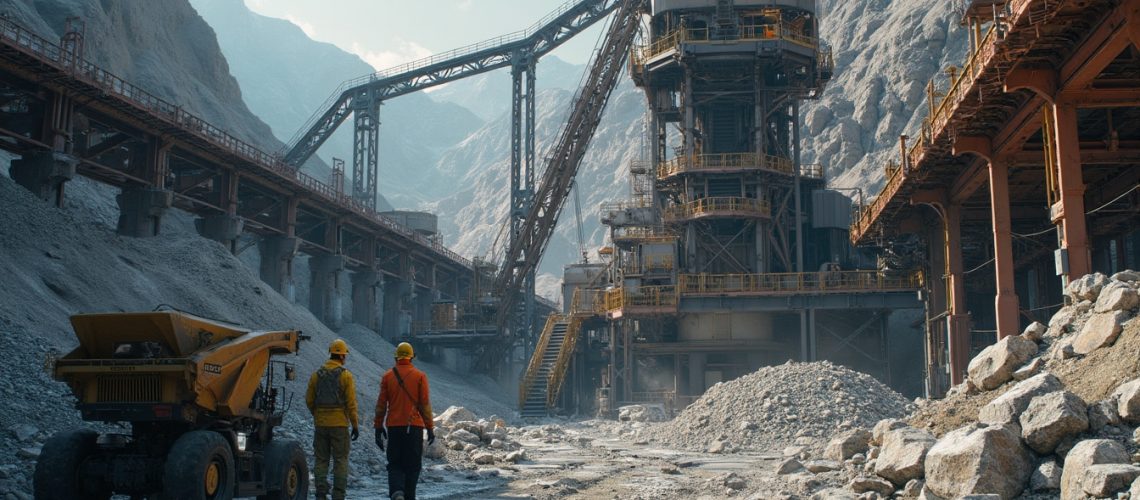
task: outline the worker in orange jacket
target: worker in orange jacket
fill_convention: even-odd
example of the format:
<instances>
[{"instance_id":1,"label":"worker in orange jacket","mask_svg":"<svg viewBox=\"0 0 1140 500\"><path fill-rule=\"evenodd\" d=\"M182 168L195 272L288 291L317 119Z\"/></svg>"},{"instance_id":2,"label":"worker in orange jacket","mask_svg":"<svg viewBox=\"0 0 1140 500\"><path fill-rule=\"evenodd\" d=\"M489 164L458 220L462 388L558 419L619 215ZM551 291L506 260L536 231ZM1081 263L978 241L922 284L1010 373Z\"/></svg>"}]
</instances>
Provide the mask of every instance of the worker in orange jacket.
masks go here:
<instances>
[{"instance_id":1,"label":"worker in orange jacket","mask_svg":"<svg viewBox=\"0 0 1140 500\"><path fill-rule=\"evenodd\" d=\"M411 361L414 357L412 346L405 342L398 345L395 353L396 365L383 375L377 400L374 424L376 445L386 452L390 499L395 500L415 500L415 491L422 465L424 431L426 430L428 445L433 444L435 439L433 418L428 381L426 375L412 365ZM385 438L388 442L385 450Z\"/></svg>"}]
</instances>

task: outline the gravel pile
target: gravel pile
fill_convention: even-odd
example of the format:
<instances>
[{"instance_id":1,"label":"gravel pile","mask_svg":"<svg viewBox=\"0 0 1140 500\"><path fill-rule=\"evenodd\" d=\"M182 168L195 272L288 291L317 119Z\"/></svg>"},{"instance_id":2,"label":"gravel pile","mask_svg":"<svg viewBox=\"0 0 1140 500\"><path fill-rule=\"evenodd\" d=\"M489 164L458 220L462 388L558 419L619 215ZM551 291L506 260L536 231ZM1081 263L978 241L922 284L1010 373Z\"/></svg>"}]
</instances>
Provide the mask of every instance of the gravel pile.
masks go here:
<instances>
[{"instance_id":1,"label":"gravel pile","mask_svg":"<svg viewBox=\"0 0 1140 500\"><path fill-rule=\"evenodd\" d=\"M778 451L787 446L796 445L814 448L822 446L835 432L856 427L869 428L881 419L902 417L908 410L908 400L870 376L825 361L810 363L791 363L763 368L751 374L714 386L670 422L645 429L643 436L661 443L686 449L719 452L746 450Z\"/></svg>"}]
</instances>

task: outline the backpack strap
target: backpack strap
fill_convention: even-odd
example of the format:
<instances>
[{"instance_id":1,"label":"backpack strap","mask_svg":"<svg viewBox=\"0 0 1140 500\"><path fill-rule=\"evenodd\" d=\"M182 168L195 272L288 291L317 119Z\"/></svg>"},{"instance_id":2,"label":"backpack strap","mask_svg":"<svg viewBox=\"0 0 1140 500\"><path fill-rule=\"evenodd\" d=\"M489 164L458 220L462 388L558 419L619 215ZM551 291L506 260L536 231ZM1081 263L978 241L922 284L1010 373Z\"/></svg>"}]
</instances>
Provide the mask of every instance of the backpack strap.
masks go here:
<instances>
[{"instance_id":1,"label":"backpack strap","mask_svg":"<svg viewBox=\"0 0 1140 500\"><path fill-rule=\"evenodd\" d=\"M426 429L428 426L427 419L422 411L420 402L415 398L411 394L406 387L396 365L392 369L395 376L400 387L414 405L414 407L424 423Z\"/></svg>"}]
</instances>

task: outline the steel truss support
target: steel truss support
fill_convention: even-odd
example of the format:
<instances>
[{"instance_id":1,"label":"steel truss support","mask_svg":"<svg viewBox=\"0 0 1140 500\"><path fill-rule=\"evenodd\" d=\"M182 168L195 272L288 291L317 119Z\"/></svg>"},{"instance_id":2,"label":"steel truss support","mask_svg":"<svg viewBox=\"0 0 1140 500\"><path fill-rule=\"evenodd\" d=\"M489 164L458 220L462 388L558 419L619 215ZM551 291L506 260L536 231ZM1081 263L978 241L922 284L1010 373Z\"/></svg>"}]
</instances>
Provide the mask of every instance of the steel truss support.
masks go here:
<instances>
[{"instance_id":1,"label":"steel truss support","mask_svg":"<svg viewBox=\"0 0 1140 500\"><path fill-rule=\"evenodd\" d=\"M354 120L353 183L352 198L375 210L378 193L378 153L379 129L380 123L379 116L381 101L371 92L366 92L356 97L352 101Z\"/></svg>"},{"instance_id":2,"label":"steel truss support","mask_svg":"<svg viewBox=\"0 0 1140 500\"><path fill-rule=\"evenodd\" d=\"M512 113L511 134L510 245L515 246L523 233L526 218L533 205L535 188L535 143L536 57L527 53L515 53L512 68ZM510 326L516 337L523 341L527 348L527 352L531 352L536 339L535 324L535 271L533 267L525 277L521 291L522 299ZM524 249L519 265L529 259L538 259L539 255L532 255Z\"/></svg>"}]
</instances>

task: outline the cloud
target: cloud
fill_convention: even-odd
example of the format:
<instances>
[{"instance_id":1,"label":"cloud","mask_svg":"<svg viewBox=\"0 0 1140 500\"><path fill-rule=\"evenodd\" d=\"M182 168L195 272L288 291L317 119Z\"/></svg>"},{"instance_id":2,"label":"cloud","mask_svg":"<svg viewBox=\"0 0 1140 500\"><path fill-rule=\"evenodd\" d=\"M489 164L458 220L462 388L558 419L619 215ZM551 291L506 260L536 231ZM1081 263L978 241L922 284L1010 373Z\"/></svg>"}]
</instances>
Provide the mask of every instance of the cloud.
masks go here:
<instances>
[{"instance_id":1,"label":"cloud","mask_svg":"<svg viewBox=\"0 0 1140 500\"><path fill-rule=\"evenodd\" d=\"M470 11L473 6L473 0L459 0L456 5L456 9L460 11Z\"/></svg>"},{"instance_id":2,"label":"cloud","mask_svg":"<svg viewBox=\"0 0 1140 500\"><path fill-rule=\"evenodd\" d=\"M311 23L301 20L290 13L286 13L285 18L288 21L299 27L310 39L315 39L316 35L315 27Z\"/></svg>"},{"instance_id":3,"label":"cloud","mask_svg":"<svg viewBox=\"0 0 1140 500\"><path fill-rule=\"evenodd\" d=\"M395 45L386 50L373 51L366 48L358 42L353 42L349 51L360 57L375 69L379 71L394 67L415 60L430 56L431 51L417 43L397 38Z\"/></svg>"}]
</instances>

